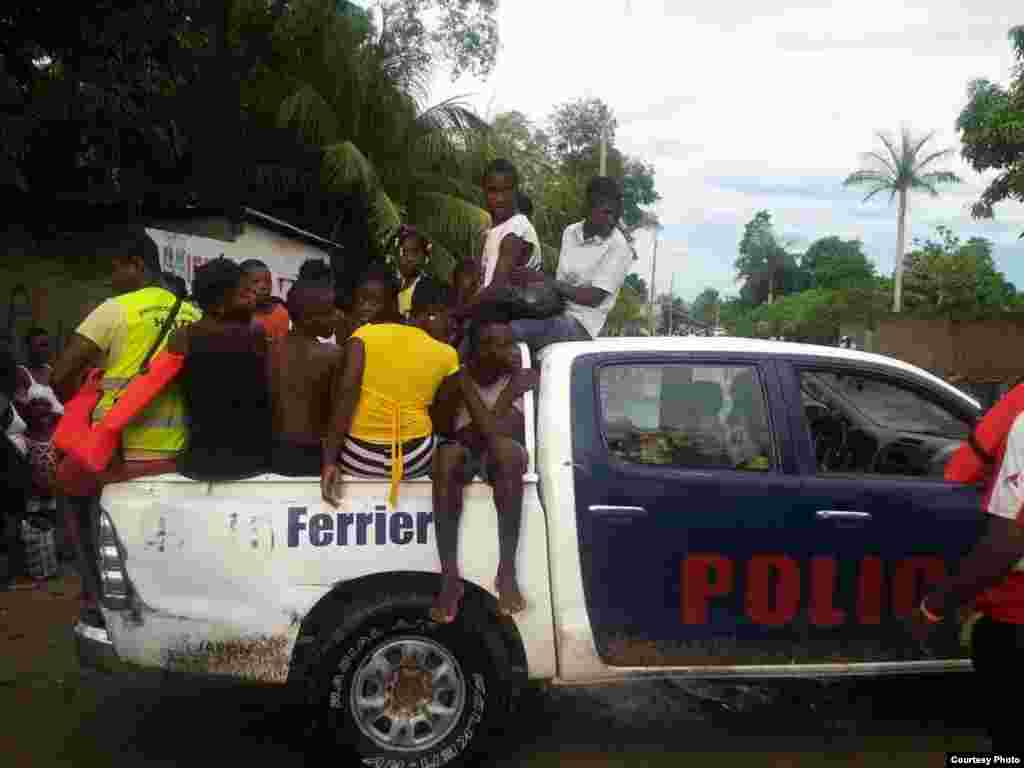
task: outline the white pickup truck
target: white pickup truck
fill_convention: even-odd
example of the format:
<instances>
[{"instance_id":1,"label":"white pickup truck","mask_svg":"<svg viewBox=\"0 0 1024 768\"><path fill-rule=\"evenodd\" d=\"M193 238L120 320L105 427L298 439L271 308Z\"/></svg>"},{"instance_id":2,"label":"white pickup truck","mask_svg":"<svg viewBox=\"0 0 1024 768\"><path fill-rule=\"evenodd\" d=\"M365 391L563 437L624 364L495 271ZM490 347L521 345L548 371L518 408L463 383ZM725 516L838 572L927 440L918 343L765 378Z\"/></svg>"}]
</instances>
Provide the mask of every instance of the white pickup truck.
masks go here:
<instances>
[{"instance_id":1,"label":"white pickup truck","mask_svg":"<svg viewBox=\"0 0 1024 768\"><path fill-rule=\"evenodd\" d=\"M322 503L318 480L267 476L224 484L197 483L180 476L151 477L105 488L98 532L104 626L75 626L82 661L135 665L292 684L315 711L315 720L367 765L406 768L458 764L479 753L519 688L531 679L566 684L625 681L650 676L743 677L848 675L969 669L955 626L938 635L930 653L923 652L901 626L926 589L972 545L982 528L977 489L944 482L941 469L979 414L979 403L950 384L894 359L844 349L730 338L605 339L554 345L543 354L535 424L531 394L526 407L529 456L519 567L528 609L513 619L499 616L492 588L498 556L496 515L488 485L469 485L460 539L466 594L458 621L445 627L430 621L428 612L439 583L429 480L404 482L397 510L386 507L387 484L351 479L339 510Z\"/></svg>"}]
</instances>

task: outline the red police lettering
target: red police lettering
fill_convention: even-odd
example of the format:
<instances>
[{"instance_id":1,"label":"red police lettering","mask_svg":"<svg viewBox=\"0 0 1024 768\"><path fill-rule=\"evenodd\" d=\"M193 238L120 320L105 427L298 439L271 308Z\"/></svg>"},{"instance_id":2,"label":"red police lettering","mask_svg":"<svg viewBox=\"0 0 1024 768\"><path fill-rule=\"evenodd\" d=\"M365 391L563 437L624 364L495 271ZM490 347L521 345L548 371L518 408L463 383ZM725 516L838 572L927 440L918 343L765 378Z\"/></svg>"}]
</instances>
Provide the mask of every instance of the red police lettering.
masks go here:
<instances>
[{"instance_id":1,"label":"red police lettering","mask_svg":"<svg viewBox=\"0 0 1024 768\"><path fill-rule=\"evenodd\" d=\"M818 627L831 627L843 624L846 620L847 616L846 612L835 607L833 601L837 591L837 563L834 557L817 556L811 560L811 578L810 619L812 624Z\"/></svg>"},{"instance_id":2,"label":"red police lettering","mask_svg":"<svg viewBox=\"0 0 1024 768\"><path fill-rule=\"evenodd\" d=\"M683 623L687 625L699 625L707 623L708 601L710 597L721 597L731 593L733 586L733 561L719 555L709 554L707 555L691 555L683 561L681 570L682 580L681 598L682 602L681 608Z\"/></svg>"},{"instance_id":3,"label":"red police lettering","mask_svg":"<svg viewBox=\"0 0 1024 768\"><path fill-rule=\"evenodd\" d=\"M863 625L880 625L882 613L883 579L882 559L875 556L869 556L862 559L858 577L857 604L857 612L858 622Z\"/></svg>"},{"instance_id":4,"label":"red police lettering","mask_svg":"<svg viewBox=\"0 0 1024 768\"><path fill-rule=\"evenodd\" d=\"M782 626L792 621L797 614L800 603L801 580L799 566L795 560L784 555L759 555L751 558L747 571L746 609L748 617L755 623L767 626Z\"/></svg>"},{"instance_id":5,"label":"red police lettering","mask_svg":"<svg viewBox=\"0 0 1024 768\"><path fill-rule=\"evenodd\" d=\"M903 618L912 614L923 596L924 590L919 583L923 580L926 585L933 585L942 581L945 577L946 570L944 561L939 558L927 556L915 556L897 563L893 579L893 611L897 617Z\"/></svg>"},{"instance_id":6,"label":"red police lettering","mask_svg":"<svg viewBox=\"0 0 1024 768\"><path fill-rule=\"evenodd\" d=\"M877 556L866 556L860 561L856 583L855 604L842 608L836 604L839 587L838 558L820 554L810 559L810 588L807 600L807 616L813 627L835 627L848 623L852 610L859 625L881 625L883 617L885 585L882 559ZM744 606L746 615L752 623L764 626L783 626L793 621L801 611L801 567L796 560L784 554L754 555L746 564ZM704 553L685 558L681 565L681 616L685 625L707 624L710 599L733 596L735 566L731 559L718 554ZM911 614L926 588L943 580L946 570L944 559L934 556L913 556L896 562L891 573L891 610L898 618Z\"/></svg>"}]
</instances>

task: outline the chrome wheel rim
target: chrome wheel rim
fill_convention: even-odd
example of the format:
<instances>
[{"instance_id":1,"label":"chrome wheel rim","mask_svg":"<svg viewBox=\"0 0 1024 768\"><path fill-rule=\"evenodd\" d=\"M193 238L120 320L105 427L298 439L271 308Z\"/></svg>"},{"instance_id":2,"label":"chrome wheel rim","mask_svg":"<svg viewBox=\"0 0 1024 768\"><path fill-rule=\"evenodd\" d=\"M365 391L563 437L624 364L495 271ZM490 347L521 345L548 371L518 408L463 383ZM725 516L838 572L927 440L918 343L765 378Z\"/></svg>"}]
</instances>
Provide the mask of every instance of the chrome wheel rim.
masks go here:
<instances>
[{"instance_id":1,"label":"chrome wheel rim","mask_svg":"<svg viewBox=\"0 0 1024 768\"><path fill-rule=\"evenodd\" d=\"M460 666L452 654L436 642L422 637L394 639L382 645L366 658L355 672L351 688L350 705L352 716L361 732L378 746L389 750L413 752L429 749L447 737L457 724L465 708L467 693L466 681Z\"/></svg>"}]
</instances>

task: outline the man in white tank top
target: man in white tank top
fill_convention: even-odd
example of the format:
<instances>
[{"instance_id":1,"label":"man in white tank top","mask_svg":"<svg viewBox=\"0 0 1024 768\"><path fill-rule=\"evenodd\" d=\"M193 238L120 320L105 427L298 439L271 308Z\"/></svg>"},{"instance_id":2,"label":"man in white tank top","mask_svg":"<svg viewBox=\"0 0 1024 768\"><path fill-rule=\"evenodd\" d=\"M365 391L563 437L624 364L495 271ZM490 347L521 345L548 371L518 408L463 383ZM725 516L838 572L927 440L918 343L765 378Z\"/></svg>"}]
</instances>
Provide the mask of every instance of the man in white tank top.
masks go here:
<instances>
[{"instance_id":1,"label":"man in white tank top","mask_svg":"<svg viewBox=\"0 0 1024 768\"><path fill-rule=\"evenodd\" d=\"M477 476L492 485L498 515L500 560L495 585L499 598L499 609L506 615L522 611L526 608L518 583L515 564L523 504L523 475L527 468L522 395L537 385L537 372L523 368L509 325L483 316L474 324L469 336L469 358L467 364L442 387L434 404L434 430L440 437L432 473L435 492L435 522L442 569L442 589L430 614L440 623L454 622L463 590L458 563L458 535L464 486Z\"/></svg>"}]
</instances>

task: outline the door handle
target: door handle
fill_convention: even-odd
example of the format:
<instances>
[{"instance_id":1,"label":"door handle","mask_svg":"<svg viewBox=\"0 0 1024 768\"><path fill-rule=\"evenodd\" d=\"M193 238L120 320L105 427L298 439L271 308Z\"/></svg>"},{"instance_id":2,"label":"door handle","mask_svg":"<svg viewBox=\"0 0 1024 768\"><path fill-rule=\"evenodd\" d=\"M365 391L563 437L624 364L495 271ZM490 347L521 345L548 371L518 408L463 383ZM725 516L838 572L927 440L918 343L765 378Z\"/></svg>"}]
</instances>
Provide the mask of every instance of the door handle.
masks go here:
<instances>
[{"instance_id":1,"label":"door handle","mask_svg":"<svg viewBox=\"0 0 1024 768\"><path fill-rule=\"evenodd\" d=\"M647 512L645 508L636 506L620 506L598 505L592 505L587 509L596 516L605 517L637 517L646 516Z\"/></svg>"},{"instance_id":2,"label":"door handle","mask_svg":"<svg viewBox=\"0 0 1024 768\"><path fill-rule=\"evenodd\" d=\"M870 513L855 511L825 510L820 510L815 513L817 518L823 520L868 520L872 517Z\"/></svg>"}]
</instances>

